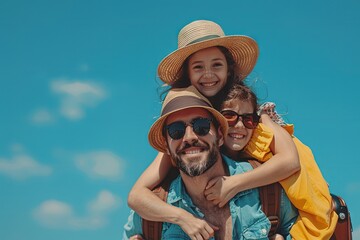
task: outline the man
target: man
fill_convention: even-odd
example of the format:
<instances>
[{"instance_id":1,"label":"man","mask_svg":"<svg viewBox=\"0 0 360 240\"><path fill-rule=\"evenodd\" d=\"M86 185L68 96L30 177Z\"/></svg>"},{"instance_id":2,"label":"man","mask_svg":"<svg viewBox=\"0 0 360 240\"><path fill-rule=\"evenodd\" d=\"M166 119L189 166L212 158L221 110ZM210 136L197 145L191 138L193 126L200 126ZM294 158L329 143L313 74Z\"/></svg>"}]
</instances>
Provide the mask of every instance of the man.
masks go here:
<instances>
[{"instance_id":1,"label":"man","mask_svg":"<svg viewBox=\"0 0 360 240\"><path fill-rule=\"evenodd\" d=\"M169 92L163 104L161 117L152 125L149 134L150 144L159 151L166 152L171 156L172 162L180 171L180 175L171 183L167 200L169 204L182 208L194 215L205 220L218 228L215 232L215 239L266 239L270 228L269 218L261 211L261 205L257 188L238 193L224 208L219 208L205 198L204 190L209 180L219 176L232 175L245 172L252 169L248 162L235 162L220 154L219 148L223 143L223 137L226 133L228 126L224 117L212 107L208 100L201 95L193 86L184 89L174 89ZM288 199L284 196L280 221L281 225L279 229L282 235L290 239L289 231L297 216L296 210L292 206ZM162 239L190 239L178 225L163 222ZM124 239L142 233L141 218L133 211L128 222L125 226Z\"/></svg>"}]
</instances>

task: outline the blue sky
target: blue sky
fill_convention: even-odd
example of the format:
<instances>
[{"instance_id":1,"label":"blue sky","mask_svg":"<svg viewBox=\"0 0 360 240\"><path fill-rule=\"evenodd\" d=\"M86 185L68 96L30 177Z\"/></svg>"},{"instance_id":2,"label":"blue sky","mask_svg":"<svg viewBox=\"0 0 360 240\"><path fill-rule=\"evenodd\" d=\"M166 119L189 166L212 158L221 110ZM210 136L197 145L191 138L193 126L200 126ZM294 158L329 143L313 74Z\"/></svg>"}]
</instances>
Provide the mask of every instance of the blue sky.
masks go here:
<instances>
[{"instance_id":1,"label":"blue sky","mask_svg":"<svg viewBox=\"0 0 360 240\"><path fill-rule=\"evenodd\" d=\"M85 239L119 239L129 211L126 202L127 194L135 180L157 154L147 143L147 131L160 112L158 88L161 84L156 77L156 68L161 59L176 48L178 31L186 24L196 19L209 19L220 24L227 35L249 35L259 43L260 54L257 64L248 81L255 85L261 100L276 101L279 113L285 113L286 120L295 124L295 134L311 148L332 192L343 196L351 210L355 239L360 239L360 207L357 203L360 196L359 158L357 154L360 131L359 95L360 65L360 3L354 0L302 1L182 1L177 4L166 1L135 1L127 3L120 1L92 1L78 0L48 1L2 0L0 4L0 227L0 240Z\"/></svg>"}]
</instances>

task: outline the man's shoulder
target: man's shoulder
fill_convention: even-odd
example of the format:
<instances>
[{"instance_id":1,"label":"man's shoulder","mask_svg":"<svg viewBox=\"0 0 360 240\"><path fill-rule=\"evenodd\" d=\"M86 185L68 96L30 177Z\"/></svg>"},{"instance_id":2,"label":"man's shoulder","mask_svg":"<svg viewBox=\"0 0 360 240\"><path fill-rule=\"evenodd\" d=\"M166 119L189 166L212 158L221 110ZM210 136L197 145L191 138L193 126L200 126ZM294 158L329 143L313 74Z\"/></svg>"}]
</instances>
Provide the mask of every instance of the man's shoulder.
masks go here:
<instances>
[{"instance_id":1,"label":"man's shoulder","mask_svg":"<svg viewBox=\"0 0 360 240\"><path fill-rule=\"evenodd\" d=\"M249 171L253 169L251 165L248 161L245 160L241 161L235 161L223 154L222 155L223 160L228 167L229 169L229 174L232 175Z\"/></svg>"},{"instance_id":2,"label":"man's shoulder","mask_svg":"<svg viewBox=\"0 0 360 240\"><path fill-rule=\"evenodd\" d=\"M127 223L124 225L123 240L129 239L132 236L139 234L141 235L142 233L142 219L135 211L131 210L130 211L130 212Z\"/></svg>"},{"instance_id":3,"label":"man's shoulder","mask_svg":"<svg viewBox=\"0 0 360 240\"><path fill-rule=\"evenodd\" d=\"M171 181L168 191L167 199L167 203L173 204L174 202L178 201L184 197L184 188L182 180L180 174L178 176Z\"/></svg>"}]
</instances>

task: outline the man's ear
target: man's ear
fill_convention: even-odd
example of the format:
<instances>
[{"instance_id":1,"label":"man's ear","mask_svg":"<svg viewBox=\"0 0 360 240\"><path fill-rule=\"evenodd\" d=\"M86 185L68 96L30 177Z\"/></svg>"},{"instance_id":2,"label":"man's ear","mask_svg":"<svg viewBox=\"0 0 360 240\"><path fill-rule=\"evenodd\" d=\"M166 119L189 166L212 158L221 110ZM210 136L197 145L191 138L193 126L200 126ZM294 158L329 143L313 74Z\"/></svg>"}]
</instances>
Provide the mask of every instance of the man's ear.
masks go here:
<instances>
[{"instance_id":1,"label":"man's ear","mask_svg":"<svg viewBox=\"0 0 360 240\"><path fill-rule=\"evenodd\" d=\"M167 155L172 156L170 154L169 145L167 139L164 138L164 143L166 146L166 151Z\"/></svg>"},{"instance_id":2,"label":"man's ear","mask_svg":"<svg viewBox=\"0 0 360 240\"><path fill-rule=\"evenodd\" d=\"M219 125L218 130L218 145L219 147L223 145L224 143L224 137L222 131L222 129Z\"/></svg>"}]
</instances>

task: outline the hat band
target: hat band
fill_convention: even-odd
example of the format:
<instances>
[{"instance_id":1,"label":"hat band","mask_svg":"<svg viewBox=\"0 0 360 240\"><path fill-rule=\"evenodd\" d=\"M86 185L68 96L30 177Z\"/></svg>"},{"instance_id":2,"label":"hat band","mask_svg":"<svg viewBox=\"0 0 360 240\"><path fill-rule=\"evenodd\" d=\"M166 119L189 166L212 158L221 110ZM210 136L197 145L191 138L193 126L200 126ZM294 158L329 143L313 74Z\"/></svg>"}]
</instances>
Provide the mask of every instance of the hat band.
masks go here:
<instances>
[{"instance_id":1,"label":"hat band","mask_svg":"<svg viewBox=\"0 0 360 240\"><path fill-rule=\"evenodd\" d=\"M209 36L205 36L197 39L191 42L186 45L187 46L195 43L204 41L216 38L218 38L221 36L217 35L207 35Z\"/></svg>"},{"instance_id":2,"label":"hat band","mask_svg":"<svg viewBox=\"0 0 360 240\"><path fill-rule=\"evenodd\" d=\"M164 108L161 115L162 116L168 113L179 110L180 109L195 107L211 107L211 105L202 99L192 96L179 96L181 97L177 97L170 101Z\"/></svg>"}]
</instances>

